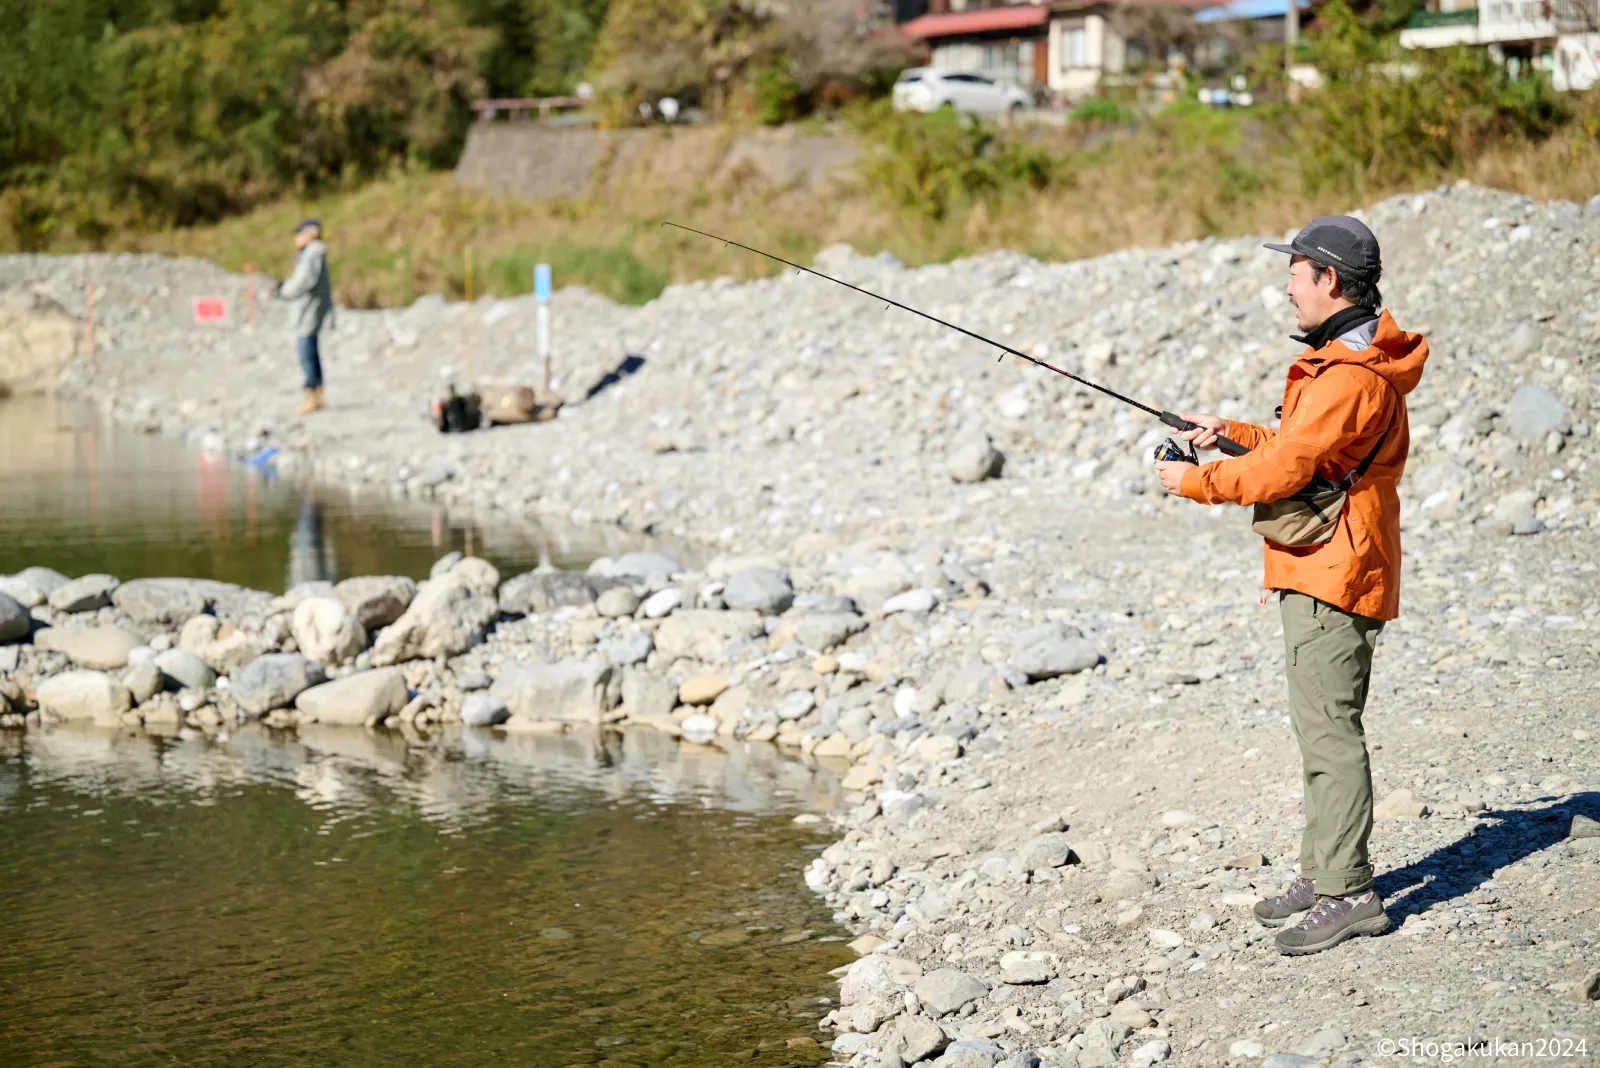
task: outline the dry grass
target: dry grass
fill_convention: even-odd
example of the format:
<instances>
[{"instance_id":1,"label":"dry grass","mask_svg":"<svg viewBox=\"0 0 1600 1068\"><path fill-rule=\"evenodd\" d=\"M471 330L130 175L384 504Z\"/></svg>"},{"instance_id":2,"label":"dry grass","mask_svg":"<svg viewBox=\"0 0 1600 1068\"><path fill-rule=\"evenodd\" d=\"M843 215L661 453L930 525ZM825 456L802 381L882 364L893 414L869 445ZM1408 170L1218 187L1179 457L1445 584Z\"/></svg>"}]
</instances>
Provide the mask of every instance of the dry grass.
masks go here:
<instances>
[{"instance_id":1,"label":"dry grass","mask_svg":"<svg viewBox=\"0 0 1600 1068\"><path fill-rule=\"evenodd\" d=\"M250 262L269 275L282 276L291 268L293 224L310 214L323 220L333 255L338 299L356 306L401 305L432 291L459 297L465 292L467 254L473 258L473 294L528 292L534 262L552 262L558 285L582 284L624 302L639 303L654 297L665 284L726 275L743 278L773 273L773 263L658 224L668 218L806 262L824 245L843 240L868 253L886 249L912 265L1008 247L1049 259L1079 258L1131 246L1155 247L1191 238L1283 231L1316 214L1348 210L1405 188L1373 187L1335 197L1306 192L1295 158L1263 120L1195 115L1118 135L1040 132L1056 168L1042 189L1019 183L964 204L937 221L887 207L882 192L857 181L826 189L771 190L745 174L732 187L687 187L659 174L632 175L580 200L526 202L458 188L446 174L400 175L351 192L311 201L283 201L216 225L156 233L119 233L106 247L202 256L235 270ZM1505 144L1468 162L1460 177L1542 198L1585 199L1600 188L1600 140L1579 121L1570 134L1538 144Z\"/></svg>"}]
</instances>

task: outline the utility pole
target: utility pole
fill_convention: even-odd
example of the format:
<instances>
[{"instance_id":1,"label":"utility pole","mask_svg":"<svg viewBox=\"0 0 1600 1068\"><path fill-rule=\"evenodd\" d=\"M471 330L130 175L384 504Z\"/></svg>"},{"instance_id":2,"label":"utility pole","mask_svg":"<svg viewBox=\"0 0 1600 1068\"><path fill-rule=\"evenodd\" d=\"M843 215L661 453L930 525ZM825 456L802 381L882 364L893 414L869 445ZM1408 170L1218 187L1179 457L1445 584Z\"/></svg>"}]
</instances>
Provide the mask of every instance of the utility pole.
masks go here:
<instances>
[{"instance_id":1,"label":"utility pole","mask_svg":"<svg viewBox=\"0 0 1600 1068\"><path fill-rule=\"evenodd\" d=\"M1298 86L1293 77L1295 54L1299 33L1299 20L1297 0L1286 0L1285 33L1285 70L1288 100L1292 103L1297 103L1299 98Z\"/></svg>"}]
</instances>

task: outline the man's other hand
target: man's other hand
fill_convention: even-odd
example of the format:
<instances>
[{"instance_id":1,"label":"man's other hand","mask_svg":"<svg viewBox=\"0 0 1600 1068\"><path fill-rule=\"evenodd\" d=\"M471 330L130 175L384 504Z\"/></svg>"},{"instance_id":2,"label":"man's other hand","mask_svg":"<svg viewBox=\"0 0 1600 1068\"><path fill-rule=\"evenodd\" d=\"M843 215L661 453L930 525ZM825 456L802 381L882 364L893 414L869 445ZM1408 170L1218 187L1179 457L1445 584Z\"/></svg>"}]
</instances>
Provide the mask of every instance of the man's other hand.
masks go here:
<instances>
[{"instance_id":1,"label":"man's other hand","mask_svg":"<svg viewBox=\"0 0 1600 1068\"><path fill-rule=\"evenodd\" d=\"M1223 434L1227 427L1227 420L1214 415L1199 413L1178 413L1181 419L1198 425L1198 429L1181 432L1181 436L1184 440L1192 442L1197 449L1211 449L1215 447L1218 436Z\"/></svg>"},{"instance_id":2,"label":"man's other hand","mask_svg":"<svg viewBox=\"0 0 1600 1068\"><path fill-rule=\"evenodd\" d=\"M1165 461L1155 463L1156 471L1163 487L1169 495L1180 495L1180 486L1185 472L1194 468L1194 464L1182 461Z\"/></svg>"}]
</instances>

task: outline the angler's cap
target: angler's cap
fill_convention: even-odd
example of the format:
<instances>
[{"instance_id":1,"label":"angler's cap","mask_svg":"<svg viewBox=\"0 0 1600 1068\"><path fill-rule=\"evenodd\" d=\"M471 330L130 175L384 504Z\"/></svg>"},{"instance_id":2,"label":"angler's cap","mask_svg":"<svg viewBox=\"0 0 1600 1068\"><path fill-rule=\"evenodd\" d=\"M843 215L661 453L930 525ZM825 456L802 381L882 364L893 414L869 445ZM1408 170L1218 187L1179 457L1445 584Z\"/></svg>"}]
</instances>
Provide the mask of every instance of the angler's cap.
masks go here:
<instances>
[{"instance_id":1,"label":"angler's cap","mask_svg":"<svg viewBox=\"0 0 1600 1068\"><path fill-rule=\"evenodd\" d=\"M1380 248L1376 237L1366 225L1351 216L1323 216L1312 220L1287 244L1267 243L1266 248L1294 255L1302 255L1360 280L1371 279L1381 268Z\"/></svg>"},{"instance_id":2,"label":"angler's cap","mask_svg":"<svg viewBox=\"0 0 1600 1068\"><path fill-rule=\"evenodd\" d=\"M308 218L301 221L295 229L296 234L312 229L320 230L320 222L315 219Z\"/></svg>"}]
</instances>

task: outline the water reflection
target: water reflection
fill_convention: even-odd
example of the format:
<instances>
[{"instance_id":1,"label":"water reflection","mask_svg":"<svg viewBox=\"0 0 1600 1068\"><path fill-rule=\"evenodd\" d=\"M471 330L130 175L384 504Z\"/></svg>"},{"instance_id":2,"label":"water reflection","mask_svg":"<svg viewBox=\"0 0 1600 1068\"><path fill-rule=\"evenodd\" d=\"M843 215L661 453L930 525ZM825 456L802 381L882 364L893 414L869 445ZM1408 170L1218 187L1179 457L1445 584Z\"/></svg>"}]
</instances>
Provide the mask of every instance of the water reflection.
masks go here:
<instances>
[{"instance_id":1,"label":"water reflection","mask_svg":"<svg viewBox=\"0 0 1600 1068\"><path fill-rule=\"evenodd\" d=\"M543 564L582 568L597 556L648 546L614 528L589 527L555 530L498 516L486 523L420 502L393 499L382 493L296 484L274 477L272 468L235 464L160 436L139 434L105 423L87 407L42 398L0 399L0 575L42 564L71 575L106 571L124 579L169 575L220 579L276 592L304 578L335 580L358 574L403 574L423 578L436 557L452 550L472 551L511 573Z\"/></svg>"},{"instance_id":2,"label":"water reflection","mask_svg":"<svg viewBox=\"0 0 1600 1068\"><path fill-rule=\"evenodd\" d=\"M292 786L307 804L362 807L403 802L427 819L465 827L507 792L557 796L633 797L648 804L710 806L729 811L764 815L829 810L840 800L838 780L830 771L786 757L770 744L730 742L726 748L694 744L645 728L621 732L580 729L557 735L451 728L426 748L411 747L399 733L309 724L287 733L252 724L216 740L188 730L171 737L142 732L65 725L22 732L0 732L0 784L25 772L31 784L58 786L96 797L170 798L193 804L211 802L220 791L248 784ZM0 816L8 810L0 789Z\"/></svg>"},{"instance_id":3,"label":"water reflection","mask_svg":"<svg viewBox=\"0 0 1600 1068\"><path fill-rule=\"evenodd\" d=\"M551 736L460 731L433 748L409 748L397 734L327 727L286 735L253 726L222 741L74 728L0 734L0 881L8 893L0 972L27 982L0 984L0 1049L27 1050L32 1062L175 1061L181 1063L473 1063L665 1065L819 1064L823 1051L808 1043L833 987L825 972L849 959L820 902L803 889L798 871L828 835L792 824L792 813L829 808L839 796L834 778L760 745L692 746L648 730Z\"/></svg>"}]
</instances>

